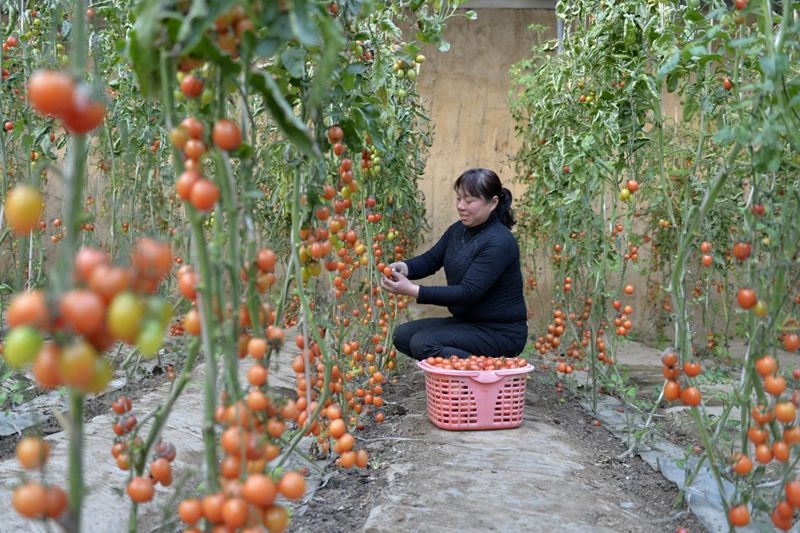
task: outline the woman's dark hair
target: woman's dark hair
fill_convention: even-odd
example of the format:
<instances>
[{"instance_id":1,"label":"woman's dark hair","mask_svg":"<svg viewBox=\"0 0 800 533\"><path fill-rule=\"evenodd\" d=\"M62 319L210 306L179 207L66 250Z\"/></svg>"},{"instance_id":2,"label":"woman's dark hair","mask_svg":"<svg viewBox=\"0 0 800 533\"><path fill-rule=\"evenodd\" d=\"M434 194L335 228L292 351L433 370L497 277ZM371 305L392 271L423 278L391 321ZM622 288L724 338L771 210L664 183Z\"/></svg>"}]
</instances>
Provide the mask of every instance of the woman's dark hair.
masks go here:
<instances>
[{"instance_id":1,"label":"woman's dark hair","mask_svg":"<svg viewBox=\"0 0 800 533\"><path fill-rule=\"evenodd\" d=\"M488 203L494 196L498 197L499 201L495 211L499 219L506 227L511 228L516 222L511 209L512 195L508 189L503 187L499 178L494 171L482 168L474 168L466 171L459 176L454 185L456 191L462 190L468 194L475 197L479 197Z\"/></svg>"}]
</instances>

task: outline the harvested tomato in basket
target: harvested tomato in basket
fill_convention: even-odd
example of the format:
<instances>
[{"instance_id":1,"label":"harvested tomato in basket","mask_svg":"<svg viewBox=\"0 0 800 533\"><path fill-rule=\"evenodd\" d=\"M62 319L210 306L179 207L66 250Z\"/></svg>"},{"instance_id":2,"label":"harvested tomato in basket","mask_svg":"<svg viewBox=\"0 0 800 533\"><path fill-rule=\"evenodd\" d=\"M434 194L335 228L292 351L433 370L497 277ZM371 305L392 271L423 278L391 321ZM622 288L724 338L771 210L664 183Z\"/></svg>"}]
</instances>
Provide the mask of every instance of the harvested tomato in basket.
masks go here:
<instances>
[{"instance_id":1,"label":"harvested tomato in basket","mask_svg":"<svg viewBox=\"0 0 800 533\"><path fill-rule=\"evenodd\" d=\"M481 355L472 355L468 358L463 358L453 355L448 358L439 356L435 357L430 357L425 360L429 365L439 368L451 370L478 371L494 370L525 367L528 363L525 359L518 357L509 358L503 357L492 357Z\"/></svg>"}]
</instances>

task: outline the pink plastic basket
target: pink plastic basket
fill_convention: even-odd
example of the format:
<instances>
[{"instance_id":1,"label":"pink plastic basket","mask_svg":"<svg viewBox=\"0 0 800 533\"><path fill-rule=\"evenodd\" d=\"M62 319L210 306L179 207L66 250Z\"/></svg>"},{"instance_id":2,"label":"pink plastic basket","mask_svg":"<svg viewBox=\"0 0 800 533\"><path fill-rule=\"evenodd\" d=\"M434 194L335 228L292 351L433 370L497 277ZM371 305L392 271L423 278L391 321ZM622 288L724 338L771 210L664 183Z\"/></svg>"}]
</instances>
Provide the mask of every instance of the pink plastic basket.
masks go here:
<instances>
[{"instance_id":1,"label":"pink plastic basket","mask_svg":"<svg viewBox=\"0 0 800 533\"><path fill-rule=\"evenodd\" d=\"M442 369L431 365L424 361L420 361L416 363L425 373L425 378L428 416L431 422L439 428L450 430L505 429L519 427L523 423L526 383L526 375L535 369L531 364L521 368L484 371L462 371Z\"/></svg>"}]
</instances>

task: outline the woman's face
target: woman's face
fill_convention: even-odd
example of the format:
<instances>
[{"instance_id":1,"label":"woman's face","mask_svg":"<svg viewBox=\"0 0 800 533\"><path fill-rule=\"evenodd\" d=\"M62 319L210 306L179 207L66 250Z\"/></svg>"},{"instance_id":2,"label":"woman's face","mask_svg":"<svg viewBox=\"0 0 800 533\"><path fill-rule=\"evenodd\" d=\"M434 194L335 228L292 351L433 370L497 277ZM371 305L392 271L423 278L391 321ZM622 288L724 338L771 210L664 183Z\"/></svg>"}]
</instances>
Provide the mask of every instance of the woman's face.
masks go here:
<instances>
[{"instance_id":1,"label":"woman's face","mask_svg":"<svg viewBox=\"0 0 800 533\"><path fill-rule=\"evenodd\" d=\"M463 224L468 227L473 227L478 226L486 221L499 202L498 198L495 196L488 202L479 196L473 196L461 188L457 193L457 210Z\"/></svg>"}]
</instances>

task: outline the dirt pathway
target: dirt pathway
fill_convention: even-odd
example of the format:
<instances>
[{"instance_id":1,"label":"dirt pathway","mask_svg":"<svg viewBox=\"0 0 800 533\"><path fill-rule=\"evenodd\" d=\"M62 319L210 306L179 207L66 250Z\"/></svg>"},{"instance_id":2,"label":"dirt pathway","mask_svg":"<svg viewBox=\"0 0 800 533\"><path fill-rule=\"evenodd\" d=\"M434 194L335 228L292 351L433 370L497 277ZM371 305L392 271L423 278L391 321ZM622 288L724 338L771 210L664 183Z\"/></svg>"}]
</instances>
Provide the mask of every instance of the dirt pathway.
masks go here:
<instances>
[{"instance_id":1,"label":"dirt pathway","mask_svg":"<svg viewBox=\"0 0 800 533\"><path fill-rule=\"evenodd\" d=\"M536 372L528 385L525 423L518 430L451 432L438 429L427 420L423 373L410 364L398 374L396 383L386 388L386 422L355 433L360 444L370 452L370 468L344 471L333 467L330 459L317 462L321 475L313 470L306 501L295 510L290 530L299 532L548 531L598 531L673 532L679 525L693 532L703 531L702 525L682 509L671 507L677 493L673 485L637 457L621 462L615 459L623 450L621 442L602 427L596 426L576 400L554 392L550 374ZM201 428L203 365L195 370L194 380L176 405L163 436L177 447L175 484L169 489L158 488L156 500L140 508L140 531L180 531L175 514L175 487L183 494L195 494L201 475L202 449ZM84 531L127 532L128 502L122 493L128 476L117 468L110 453L112 416L104 412L86 422L86 480L90 492L84 512ZM66 476L66 433L60 432L47 436L53 450L47 476L62 483ZM10 501L10 492L22 472L14 457L0 461L0 501ZM38 525L20 519L9 505L0 508L2 531L46 531ZM134 412L144 413L160 404L168 393L168 382L142 395L134 404ZM288 365L271 370L271 384L291 388Z\"/></svg>"},{"instance_id":2,"label":"dirt pathway","mask_svg":"<svg viewBox=\"0 0 800 533\"><path fill-rule=\"evenodd\" d=\"M295 518L291 530L300 532L341 531L389 532L456 531L589 531L672 532L682 526L695 533L706 529L683 508L671 507L678 493L674 486L637 457L621 462L615 459L623 450L622 443L602 427L597 427L575 400L561 401L543 373L535 373L528 385L525 422L518 430L451 432L434 428L425 415L424 375L412 366L402 372L398 383L390 389L386 423L367 430L360 439L372 455L374 470L363 472L337 472L317 493L306 511Z\"/></svg>"}]
</instances>

